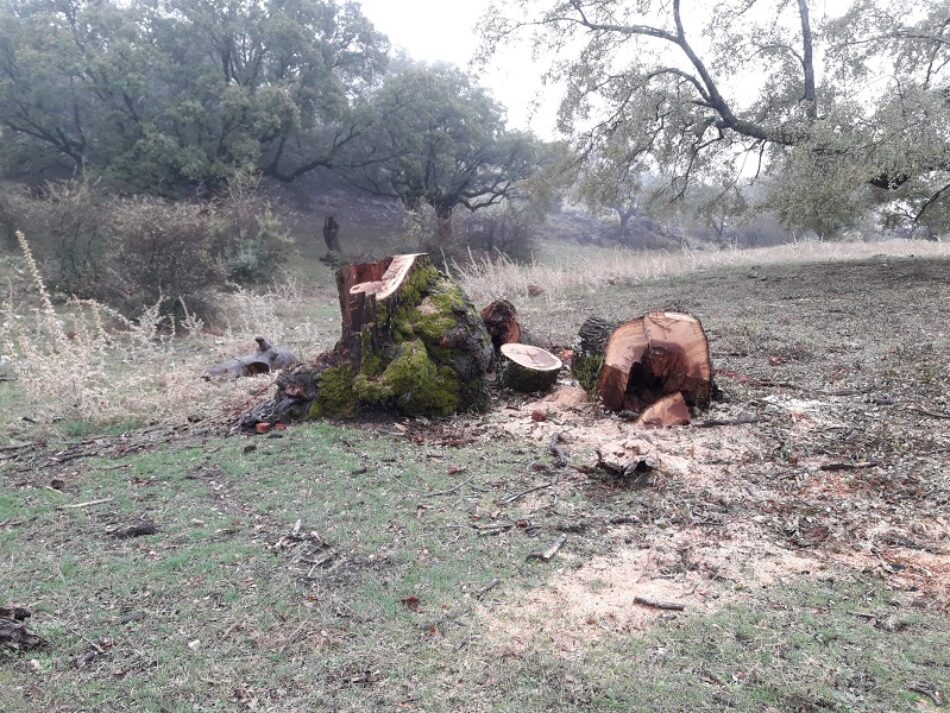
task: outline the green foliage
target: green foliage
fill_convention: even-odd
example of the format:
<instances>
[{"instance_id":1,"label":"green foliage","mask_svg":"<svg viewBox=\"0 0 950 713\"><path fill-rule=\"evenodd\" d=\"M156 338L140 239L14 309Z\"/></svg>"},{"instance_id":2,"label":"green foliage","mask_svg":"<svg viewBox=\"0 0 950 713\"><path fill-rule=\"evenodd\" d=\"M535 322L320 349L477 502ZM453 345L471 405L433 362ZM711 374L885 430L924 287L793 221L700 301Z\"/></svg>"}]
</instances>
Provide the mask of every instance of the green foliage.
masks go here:
<instances>
[{"instance_id":1,"label":"green foliage","mask_svg":"<svg viewBox=\"0 0 950 713\"><path fill-rule=\"evenodd\" d=\"M131 2L75 0L52 4L39 0L4 0L0 6L0 127L6 171L21 173L64 162L75 171L89 171L136 190L173 194L195 185L216 189L242 172L253 170L288 179L334 160L347 134L353 132L351 100L384 67L387 44L352 3L339 4L334 0L291 0L256 4L232 0L135 0Z\"/></svg>"},{"instance_id":2,"label":"green foliage","mask_svg":"<svg viewBox=\"0 0 950 713\"><path fill-rule=\"evenodd\" d=\"M269 280L288 256L293 243L266 199L245 183L234 183L225 194L207 203L175 202L148 196L109 198L88 182L74 181L48 185L40 198L21 192L10 197L10 223L29 230L47 267L51 288L64 295L95 299L131 317L158 303L162 313L184 316L185 308L206 320L213 316L212 291L230 283L245 284Z\"/></svg>"},{"instance_id":3,"label":"green foliage","mask_svg":"<svg viewBox=\"0 0 950 713\"><path fill-rule=\"evenodd\" d=\"M475 86L467 75L449 66L437 66L430 68L414 68L389 76L362 109L369 127L358 149L363 154L368 167L353 173L354 179L369 190L400 199L408 210L416 210L425 205L431 206L445 231L449 233L452 210L460 204L473 211L497 203L512 191L517 181L529 175L537 164L536 145L530 136L505 129L503 110L484 89Z\"/></svg>"},{"instance_id":4,"label":"green foliage","mask_svg":"<svg viewBox=\"0 0 950 713\"><path fill-rule=\"evenodd\" d=\"M888 216L902 216L905 227L940 221L948 215L940 207L950 202L950 108L946 91L950 69L946 2L909 0L895 13L889 0L856 0L831 10L806 1L758 3L753 13L747 0L686 4L647 0L631 4L614 0L514 2L495 2L484 25L488 53L524 31L540 46L561 48L549 79L566 87L559 113L560 128L573 136L575 148L594 164L594 182L583 191L595 203L610 207L628 195L627 179L646 170L659 178L655 192L661 204L678 204L694 186L706 184L723 192L765 177L769 196L754 207L776 211L792 226L830 237L852 224L873 205L883 205Z\"/></svg>"}]
</instances>

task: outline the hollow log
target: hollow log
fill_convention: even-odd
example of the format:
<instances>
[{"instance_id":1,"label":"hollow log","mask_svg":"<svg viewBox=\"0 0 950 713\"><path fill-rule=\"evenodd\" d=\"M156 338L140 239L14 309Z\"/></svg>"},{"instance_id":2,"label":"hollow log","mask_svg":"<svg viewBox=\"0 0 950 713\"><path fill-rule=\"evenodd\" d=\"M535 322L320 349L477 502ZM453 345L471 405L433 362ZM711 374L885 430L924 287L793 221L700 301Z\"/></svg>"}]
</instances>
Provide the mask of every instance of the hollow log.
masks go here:
<instances>
[{"instance_id":1,"label":"hollow log","mask_svg":"<svg viewBox=\"0 0 950 713\"><path fill-rule=\"evenodd\" d=\"M442 415L487 406L488 396L484 378L494 357L491 340L479 314L463 292L448 276L436 269L424 254L394 256L380 261L345 266L336 273L342 320L342 335L334 349L287 373L278 380L276 396L244 416L242 426L251 430L259 423L275 423L320 418L350 418L363 411L380 410L413 416Z\"/></svg>"},{"instance_id":2,"label":"hollow log","mask_svg":"<svg viewBox=\"0 0 950 713\"><path fill-rule=\"evenodd\" d=\"M501 346L498 370L501 383L507 388L527 393L546 391L554 384L563 365L560 359L549 352L538 347L517 343L509 343Z\"/></svg>"},{"instance_id":3,"label":"hollow log","mask_svg":"<svg viewBox=\"0 0 950 713\"><path fill-rule=\"evenodd\" d=\"M255 339L258 346L257 352L225 361L209 369L203 377L208 380L232 379L268 373L285 369L296 362L296 357L287 349L274 347L262 336Z\"/></svg>"},{"instance_id":4,"label":"hollow log","mask_svg":"<svg viewBox=\"0 0 950 713\"><path fill-rule=\"evenodd\" d=\"M702 408L708 407L711 393L712 373L707 340L700 321L690 315L673 312L652 312L641 318L623 323L613 331L605 347L603 364L598 381L598 392L606 408L616 411L626 410L640 412L669 394L681 393L687 405Z\"/></svg>"}]
</instances>

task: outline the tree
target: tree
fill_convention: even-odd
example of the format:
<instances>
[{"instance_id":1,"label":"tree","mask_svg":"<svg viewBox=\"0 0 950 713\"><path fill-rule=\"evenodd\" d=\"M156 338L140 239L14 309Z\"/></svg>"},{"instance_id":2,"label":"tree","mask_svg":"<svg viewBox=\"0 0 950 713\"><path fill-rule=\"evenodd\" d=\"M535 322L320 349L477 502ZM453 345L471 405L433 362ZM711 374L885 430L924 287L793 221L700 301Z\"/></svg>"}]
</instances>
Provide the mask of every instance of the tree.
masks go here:
<instances>
[{"instance_id":1,"label":"tree","mask_svg":"<svg viewBox=\"0 0 950 713\"><path fill-rule=\"evenodd\" d=\"M384 70L388 45L351 1L340 4L333 0L57 0L0 0L0 121L4 141L20 159L20 169L38 154L66 162L74 173L94 172L138 189L171 192L199 184L215 189L240 172L255 171L290 181L315 168L332 164L360 132L352 117L353 100Z\"/></svg>"},{"instance_id":2,"label":"tree","mask_svg":"<svg viewBox=\"0 0 950 713\"><path fill-rule=\"evenodd\" d=\"M526 134L506 130L503 110L484 89L475 86L465 74L449 65L429 68L414 68L389 76L364 108L364 125L369 126L351 163L363 166L349 175L356 184L377 194L398 198L407 210L414 211L424 205L431 206L436 215L440 237L447 240L451 233L451 219L454 209L459 206L475 211L498 203L511 194L517 181L529 175L537 162L535 142Z\"/></svg>"},{"instance_id":3,"label":"tree","mask_svg":"<svg viewBox=\"0 0 950 713\"><path fill-rule=\"evenodd\" d=\"M487 52L522 31L534 32L535 49L553 48L558 55L550 73L567 87L560 111L561 129L572 134L585 156L607 143L636 147L633 158L666 177L666 197L679 200L695 182L715 174L723 189L744 179L773 178L770 205L789 221L802 220L827 235L865 209L869 201L909 203L917 220L937 202L950 198L950 96L946 87L950 64L950 4L945 0L907 0L895 11L887 0L856 0L841 16L813 12L808 0L725 0L702 5L674 0L549 0L540 3L517 0L495 5L485 28ZM821 211L834 206L834 219L824 219Z\"/></svg>"}]
</instances>

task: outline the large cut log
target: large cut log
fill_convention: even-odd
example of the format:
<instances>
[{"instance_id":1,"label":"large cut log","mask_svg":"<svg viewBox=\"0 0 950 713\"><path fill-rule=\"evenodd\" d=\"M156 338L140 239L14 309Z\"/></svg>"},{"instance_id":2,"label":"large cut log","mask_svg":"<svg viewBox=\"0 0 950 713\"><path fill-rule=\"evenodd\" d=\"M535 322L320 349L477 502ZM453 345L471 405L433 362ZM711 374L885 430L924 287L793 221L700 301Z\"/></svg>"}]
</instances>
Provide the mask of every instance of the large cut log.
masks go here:
<instances>
[{"instance_id":1,"label":"large cut log","mask_svg":"<svg viewBox=\"0 0 950 713\"><path fill-rule=\"evenodd\" d=\"M394 256L380 261L345 266L336 274L342 319L342 336L333 350L280 377L276 396L247 414L242 421L244 428L253 428L259 423L276 423L312 418L347 418L368 410L393 411L412 416L445 415L487 405L487 391L484 379L493 359L492 343L478 312L459 287L449 277L435 268L424 254Z\"/></svg>"},{"instance_id":2,"label":"large cut log","mask_svg":"<svg viewBox=\"0 0 950 713\"><path fill-rule=\"evenodd\" d=\"M509 343L501 346L498 370L501 383L508 388L526 393L546 391L554 384L563 365L558 357L541 348L519 343Z\"/></svg>"},{"instance_id":3,"label":"large cut log","mask_svg":"<svg viewBox=\"0 0 950 713\"><path fill-rule=\"evenodd\" d=\"M681 393L687 405L702 408L708 407L711 393L712 373L707 339L700 322L694 316L673 312L652 312L641 318L621 324L610 336L604 351L604 362L598 381L599 394L606 408L616 411L626 410L640 412L669 394Z\"/></svg>"}]
</instances>

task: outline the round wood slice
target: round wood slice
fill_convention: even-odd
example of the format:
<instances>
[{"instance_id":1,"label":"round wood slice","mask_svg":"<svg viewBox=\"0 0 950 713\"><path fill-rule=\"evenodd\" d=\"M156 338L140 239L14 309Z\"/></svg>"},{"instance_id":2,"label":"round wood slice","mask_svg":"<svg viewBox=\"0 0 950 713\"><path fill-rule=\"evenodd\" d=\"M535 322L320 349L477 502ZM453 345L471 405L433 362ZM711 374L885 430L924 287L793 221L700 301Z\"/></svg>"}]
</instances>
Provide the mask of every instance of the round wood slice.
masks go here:
<instances>
[{"instance_id":1,"label":"round wood slice","mask_svg":"<svg viewBox=\"0 0 950 713\"><path fill-rule=\"evenodd\" d=\"M527 393L547 390L554 384L563 365L560 359L544 349L520 343L511 343L500 346L501 362L499 367L501 382L505 387Z\"/></svg>"}]
</instances>

